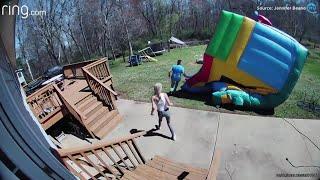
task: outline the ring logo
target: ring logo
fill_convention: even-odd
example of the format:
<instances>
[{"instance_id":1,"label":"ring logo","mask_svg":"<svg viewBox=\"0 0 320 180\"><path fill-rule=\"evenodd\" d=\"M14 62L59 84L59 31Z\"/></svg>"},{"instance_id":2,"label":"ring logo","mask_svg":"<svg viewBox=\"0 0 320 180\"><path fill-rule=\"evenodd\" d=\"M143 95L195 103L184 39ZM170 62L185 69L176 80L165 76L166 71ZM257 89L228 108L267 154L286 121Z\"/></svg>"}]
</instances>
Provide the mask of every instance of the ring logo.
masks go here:
<instances>
[{"instance_id":1,"label":"ring logo","mask_svg":"<svg viewBox=\"0 0 320 180\"><path fill-rule=\"evenodd\" d=\"M3 5L1 8L1 15L21 15L21 18L24 19L28 18L30 15L33 16L41 16L46 15L46 11L29 11L29 7L25 5L20 6L16 5L10 6L12 5Z\"/></svg>"},{"instance_id":2,"label":"ring logo","mask_svg":"<svg viewBox=\"0 0 320 180\"><path fill-rule=\"evenodd\" d=\"M315 3L309 3L307 6L307 11L314 14L317 13L317 9L316 11L317 8Z\"/></svg>"}]
</instances>

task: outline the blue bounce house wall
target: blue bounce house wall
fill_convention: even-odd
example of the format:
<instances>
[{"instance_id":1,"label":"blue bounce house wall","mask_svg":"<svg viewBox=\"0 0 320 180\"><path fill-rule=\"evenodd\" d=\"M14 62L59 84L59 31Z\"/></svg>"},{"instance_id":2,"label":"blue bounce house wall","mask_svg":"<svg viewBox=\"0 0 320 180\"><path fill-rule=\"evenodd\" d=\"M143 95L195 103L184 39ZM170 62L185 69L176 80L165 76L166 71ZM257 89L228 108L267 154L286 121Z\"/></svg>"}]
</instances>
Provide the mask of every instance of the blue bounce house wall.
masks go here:
<instances>
[{"instance_id":1,"label":"blue bounce house wall","mask_svg":"<svg viewBox=\"0 0 320 180\"><path fill-rule=\"evenodd\" d=\"M297 53L297 57L292 69L291 70L288 77L287 81L282 89L279 93L275 94L268 95L262 98L261 101L261 107L266 108L272 108L277 106L284 102L289 96L293 89L300 76L301 73L306 59L307 59L308 51L307 49L298 43L295 43L295 48Z\"/></svg>"},{"instance_id":2,"label":"blue bounce house wall","mask_svg":"<svg viewBox=\"0 0 320 180\"><path fill-rule=\"evenodd\" d=\"M268 26L258 23L257 23L251 35L250 41L249 41L245 50L242 55L238 65L238 68L257 78L263 82L280 91L284 85L288 77L290 69L291 69L295 59L296 55L295 47L291 40L288 40L288 37L276 32L271 30Z\"/></svg>"}]
</instances>

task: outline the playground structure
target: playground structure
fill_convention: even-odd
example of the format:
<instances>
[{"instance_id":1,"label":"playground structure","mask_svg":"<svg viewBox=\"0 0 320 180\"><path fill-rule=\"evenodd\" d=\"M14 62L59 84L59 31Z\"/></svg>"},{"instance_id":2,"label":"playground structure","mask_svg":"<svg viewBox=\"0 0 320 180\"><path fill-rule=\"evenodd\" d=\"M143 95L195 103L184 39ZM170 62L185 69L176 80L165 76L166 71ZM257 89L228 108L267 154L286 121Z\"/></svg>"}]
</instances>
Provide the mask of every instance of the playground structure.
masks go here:
<instances>
[{"instance_id":1,"label":"playground structure","mask_svg":"<svg viewBox=\"0 0 320 180\"><path fill-rule=\"evenodd\" d=\"M155 62L159 61L157 59L152 57L149 55L147 54L150 54L154 56L156 56L156 55L153 50L149 47L146 47L146 48L139 50L138 53L142 55L140 56L141 58L146 60L148 62Z\"/></svg>"},{"instance_id":2,"label":"playground structure","mask_svg":"<svg viewBox=\"0 0 320 180\"><path fill-rule=\"evenodd\" d=\"M163 47L163 43L162 42L154 43L149 43L148 41L150 49L153 51L153 55L152 53L151 56L155 55L156 56L161 55L167 50Z\"/></svg>"},{"instance_id":3,"label":"playground structure","mask_svg":"<svg viewBox=\"0 0 320 180\"><path fill-rule=\"evenodd\" d=\"M159 61L155 58L154 57L158 55L162 55L165 51L166 50L162 47L161 43L158 43L154 44L150 44L149 46L138 51L138 54L136 54L129 56L128 61L130 67L133 66L137 66L142 64L142 61L149 62L155 62Z\"/></svg>"},{"instance_id":4,"label":"playground structure","mask_svg":"<svg viewBox=\"0 0 320 180\"><path fill-rule=\"evenodd\" d=\"M203 65L199 72L187 80L182 87L183 90L191 93L200 94L207 93L212 95L212 102L214 105L229 104L233 104L237 106L243 106L260 109L271 109L279 105L287 99L295 85L300 75L308 53L308 50L287 34L271 26L269 26L240 15L226 11L222 11L213 38L207 47L203 57Z\"/></svg>"},{"instance_id":5,"label":"playground structure","mask_svg":"<svg viewBox=\"0 0 320 180\"><path fill-rule=\"evenodd\" d=\"M143 61L148 62L156 62L158 61L155 57L159 55L162 55L166 50L165 48L164 50L163 44L162 42L158 43L153 43L151 44L149 40L148 45L149 43L148 47L142 49L138 51L138 54L136 54L129 56L128 61L128 62L130 65L131 66L136 66L142 64ZM182 47L187 45L182 41L176 38L172 37L169 40L169 42L174 42L177 46Z\"/></svg>"},{"instance_id":6,"label":"playground structure","mask_svg":"<svg viewBox=\"0 0 320 180\"><path fill-rule=\"evenodd\" d=\"M138 51L139 54L132 55L128 57L128 62L130 67L135 66L141 65L143 61L148 62L157 62L158 60L148 55L147 51L149 51L153 53L152 49L149 47L143 49Z\"/></svg>"}]
</instances>

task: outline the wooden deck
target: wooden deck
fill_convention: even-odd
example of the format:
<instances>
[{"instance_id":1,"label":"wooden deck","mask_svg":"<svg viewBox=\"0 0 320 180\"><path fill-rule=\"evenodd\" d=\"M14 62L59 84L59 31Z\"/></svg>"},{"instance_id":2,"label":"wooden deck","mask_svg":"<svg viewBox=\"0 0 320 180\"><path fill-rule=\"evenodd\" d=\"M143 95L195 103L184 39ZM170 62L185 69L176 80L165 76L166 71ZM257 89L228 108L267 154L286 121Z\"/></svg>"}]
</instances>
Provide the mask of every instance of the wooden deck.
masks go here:
<instances>
[{"instance_id":1,"label":"wooden deck","mask_svg":"<svg viewBox=\"0 0 320 180\"><path fill-rule=\"evenodd\" d=\"M84 79L65 79L64 82L64 90L62 91L62 95L69 98L72 103L76 104L77 103L82 99L91 94L92 92L89 87L87 81Z\"/></svg>"},{"instance_id":2,"label":"wooden deck","mask_svg":"<svg viewBox=\"0 0 320 180\"><path fill-rule=\"evenodd\" d=\"M114 102L117 98L117 94L113 88L112 77L105 59L95 61L83 62L79 64L69 65L65 68L64 81L58 85L54 83L49 84L27 97L27 102L45 130L67 115L71 115L76 119L87 129L91 136L101 138L106 135L111 131L120 123L122 119ZM113 179L144 180L154 179L158 180L167 179L178 179L215 180L219 164L220 154L219 149L215 153L209 169L204 169L191 166L173 161L165 157L157 156L150 160L146 161L135 140L137 138L146 134L146 132L140 132L125 137L119 138L109 141L98 141L84 146L58 150L62 160L67 168L76 176L81 179Z\"/></svg>"},{"instance_id":3,"label":"wooden deck","mask_svg":"<svg viewBox=\"0 0 320 180\"><path fill-rule=\"evenodd\" d=\"M130 172L126 171L125 175L120 179L135 179L137 178L142 180L143 179L154 179L158 180L167 179L173 180L180 179L188 179L201 180L205 180L208 174L208 170L206 169L198 168L194 167L184 164L176 162L173 161L165 157L159 156L155 156L154 158L150 160L145 164L138 166L134 171Z\"/></svg>"},{"instance_id":4,"label":"wooden deck","mask_svg":"<svg viewBox=\"0 0 320 180\"><path fill-rule=\"evenodd\" d=\"M71 115L76 119L87 129L91 136L101 138L108 134L122 119L114 102L116 99L117 94L114 90L112 82L112 77L109 70L106 59L101 59L96 61L82 62L78 64L67 65L64 69L64 75L65 79L58 85L54 83L49 84L27 97L27 101L33 112L38 119L44 129L47 129L67 115Z\"/></svg>"},{"instance_id":5,"label":"wooden deck","mask_svg":"<svg viewBox=\"0 0 320 180\"><path fill-rule=\"evenodd\" d=\"M99 141L92 144L77 148L64 149L58 150L67 168L75 175L81 179L115 179L138 180L159 180L170 179L207 180L215 180L220 161L221 152L218 148L213 156L211 165L208 169L204 169L173 161L165 157L157 156L147 161L144 157L136 141L137 138L146 134L146 132L141 132L124 137L122 137L109 141Z\"/></svg>"}]
</instances>

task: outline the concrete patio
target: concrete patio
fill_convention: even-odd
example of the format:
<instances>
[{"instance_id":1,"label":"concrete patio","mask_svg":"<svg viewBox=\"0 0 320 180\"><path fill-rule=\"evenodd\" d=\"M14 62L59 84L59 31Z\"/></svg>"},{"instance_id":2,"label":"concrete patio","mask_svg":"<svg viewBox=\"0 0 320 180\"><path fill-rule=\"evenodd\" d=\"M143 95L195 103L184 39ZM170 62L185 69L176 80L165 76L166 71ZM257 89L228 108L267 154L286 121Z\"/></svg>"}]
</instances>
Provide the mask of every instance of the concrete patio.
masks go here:
<instances>
[{"instance_id":1,"label":"concrete patio","mask_svg":"<svg viewBox=\"0 0 320 180\"><path fill-rule=\"evenodd\" d=\"M222 150L222 154L218 177L219 180L266 179L319 179L320 171L320 167L306 167L296 168L290 165L286 158L295 166L320 166L320 150L296 130L289 123L293 124L297 129L307 136L319 147L320 145L320 120L285 119L270 117L252 116L203 111L174 107L170 107L172 122L177 134L177 140L173 141L169 138L171 135L164 119L161 130L155 131L146 137L139 138L137 141L142 152L147 160L157 155L165 156L179 162L186 163L199 167L208 168L211 161L214 145ZM119 110L124 119L105 139L111 139L116 137L128 135L133 130L144 130L148 131L154 129L157 122L157 115L150 116L151 105L147 103L138 102L120 99L117 104ZM63 141L64 147L70 147L87 143L69 135ZM299 174L313 174L317 173L317 177L278 177L275 175L280 173Z\"/></svg>"},{"instance_id":2,"label":"concrete patio","mask_svg":"<svg viewBox=\"0 0 320 180\"><path fill-rule=\"evenodd\" d=\"M199 167L208 168L210 163L217 134L216 148L220 148L222 151L221 164L220 165L218 179L280 179L275 174L284 173L302 174L311 173L316 173L320 174L320 168L294 168L286 160L287 157L295 166L304 166L313 165L320 166L320 150L291 126L289 122L306 135L318 146L320 146L320 120L314 120L288 119L288 123L280 118L252 116L202 111L182 108L171 107L172 118L172 122L177 134L177 141L172 141L164 136L170 136L170 132L164 120L160 131L155 131L153 136L143 137L138 140L141 150L147 159L152 158L155 154L159 155L166 156L176 161L191 164ZM154 128L157 123L157 115L151 116L150 113L151 108L150 104L126 100L117 100L118 108L125 120L106 138L112 138L127 134L133 129L142 130L149 130ZM306 177L305 179L319 179L315 177Z\"/></svg>"}]
</instances>

